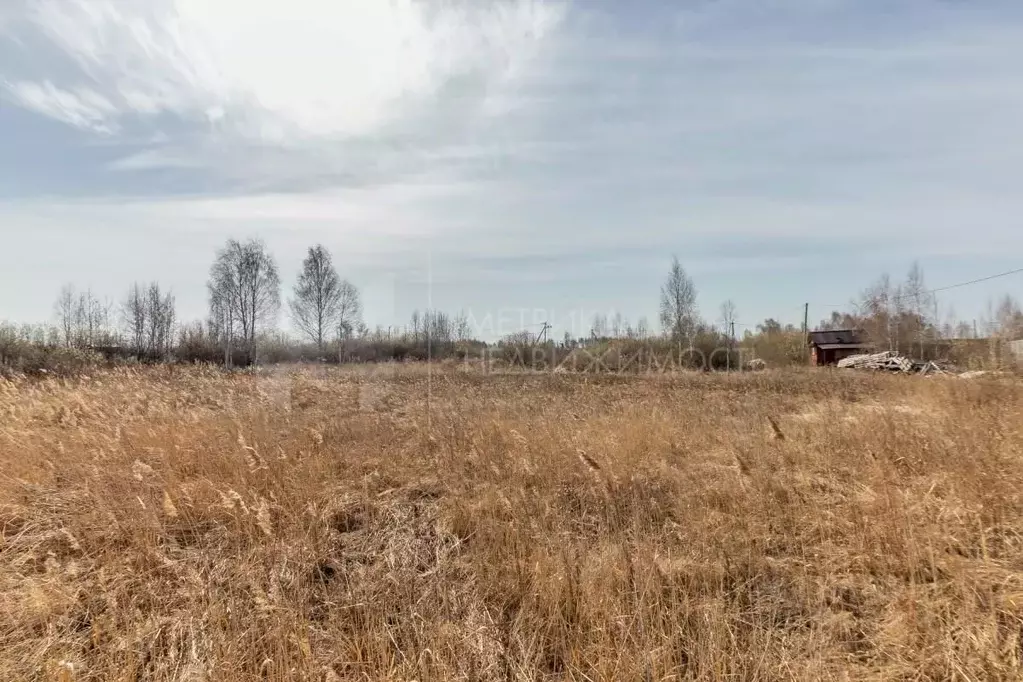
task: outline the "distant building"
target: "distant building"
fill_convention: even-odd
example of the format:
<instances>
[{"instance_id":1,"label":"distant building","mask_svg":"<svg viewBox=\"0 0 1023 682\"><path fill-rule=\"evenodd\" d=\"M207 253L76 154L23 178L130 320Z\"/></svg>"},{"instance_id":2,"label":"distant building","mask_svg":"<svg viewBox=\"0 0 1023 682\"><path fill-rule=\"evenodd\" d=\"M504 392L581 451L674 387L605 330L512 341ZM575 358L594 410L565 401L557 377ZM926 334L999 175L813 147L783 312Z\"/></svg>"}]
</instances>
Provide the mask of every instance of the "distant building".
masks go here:
<instances>
[{"instance_id":1,"label":"distant building","mask_svg":"<svg viewBox=\"0 0 1023 682\"><path fill-rule=\"evenodd\" d=\"M836 365L840 359L870 351L870 346L865 341L861 332L857 330L845 329L847 330L834 330L809 332L808 341L811 351L811 364L815 366Z\"/></svg>"}]
</instances>

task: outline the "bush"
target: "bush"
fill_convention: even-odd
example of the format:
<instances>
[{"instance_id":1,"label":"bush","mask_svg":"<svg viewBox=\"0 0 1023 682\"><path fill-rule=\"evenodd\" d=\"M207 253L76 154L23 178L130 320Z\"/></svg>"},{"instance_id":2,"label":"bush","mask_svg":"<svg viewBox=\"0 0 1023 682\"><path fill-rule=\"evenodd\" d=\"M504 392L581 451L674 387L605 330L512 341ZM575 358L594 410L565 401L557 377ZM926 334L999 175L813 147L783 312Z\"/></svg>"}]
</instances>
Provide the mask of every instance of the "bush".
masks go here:
<instances>
[{"instance_id":1,"label":"bush","mask_svg":"<svg viewBox=\"0 0 1023 682\"><path fill-rule=\"evenodd\" d=\"M747 338L742 344L744 355L747 359L758 358L764 360L768 366L773 367L800 365L807 365L809 357L804 335L800 332L781 331L770 333L762 333Z\"/></svg>"},{"instance_id":2,"label":"bush","mask_svg":"<svg viewBox=\"0 0 1023 682\"><path fill-rule=\"evenodd\" d=\"M0 369L6 376L18 373L31 375L48 374L59 376L70 376L101 367L108 364L100 354L90 350L67 348L59 346L38 346L24 343L15 348L8 345L0 352Z\"/></svg>"}]
</instances>

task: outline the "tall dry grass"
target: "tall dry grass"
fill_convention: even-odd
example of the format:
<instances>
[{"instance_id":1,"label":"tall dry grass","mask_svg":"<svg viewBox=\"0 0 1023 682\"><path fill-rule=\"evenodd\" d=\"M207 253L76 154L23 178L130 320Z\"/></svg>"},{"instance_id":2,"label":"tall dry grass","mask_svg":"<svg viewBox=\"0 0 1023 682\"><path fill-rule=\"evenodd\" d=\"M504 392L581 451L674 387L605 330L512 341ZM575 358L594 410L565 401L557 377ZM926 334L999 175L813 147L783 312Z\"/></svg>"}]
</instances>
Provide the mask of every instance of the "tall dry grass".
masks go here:
<instances>
[{"instance_id":1,"label":"tall dry grass","mask_svg":"<svg viewBox=\"0 0 1023 682\"><path fill-rule=\"evenodd\" d=\"M1023 431L1018 383L804 372L645 378L523 374L486 377L463 372L277 371L231 375L199 369L116 371L82 379L0 383L0 680L711 680L1020 679L1023 605Z\"/></svg>"}]
</instances>

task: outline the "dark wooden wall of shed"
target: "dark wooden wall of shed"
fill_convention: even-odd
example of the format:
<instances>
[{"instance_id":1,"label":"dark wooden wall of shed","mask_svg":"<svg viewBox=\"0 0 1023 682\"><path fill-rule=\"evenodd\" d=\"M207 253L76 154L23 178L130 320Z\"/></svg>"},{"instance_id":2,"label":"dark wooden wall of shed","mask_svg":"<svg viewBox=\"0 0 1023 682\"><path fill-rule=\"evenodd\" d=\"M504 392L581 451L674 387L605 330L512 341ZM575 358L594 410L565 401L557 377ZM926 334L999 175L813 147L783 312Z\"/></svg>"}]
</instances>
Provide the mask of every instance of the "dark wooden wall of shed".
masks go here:
<instances>
[{"instance_id":1,"label":"dark wooden wall of shed","mask_svg":"<svg viewBox=\"0 0 1023 682\"><path fill-rule=\"evenodd\" d=\"M841 359L864 352L863 350L857 349L822 349L815 345L811 349L811 364L815 366L827 366L837 364Z\"/></svg>"}]
</instances>

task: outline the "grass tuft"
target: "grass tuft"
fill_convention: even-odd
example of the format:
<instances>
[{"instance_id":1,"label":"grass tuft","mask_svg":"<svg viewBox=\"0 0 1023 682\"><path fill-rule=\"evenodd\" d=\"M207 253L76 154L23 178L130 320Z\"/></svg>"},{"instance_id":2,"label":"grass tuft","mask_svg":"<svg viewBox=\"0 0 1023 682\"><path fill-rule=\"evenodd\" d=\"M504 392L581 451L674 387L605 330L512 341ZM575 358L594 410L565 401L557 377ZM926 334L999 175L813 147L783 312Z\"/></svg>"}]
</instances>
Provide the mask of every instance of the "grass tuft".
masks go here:
<instances>
[{"instance_id":1,"label":"grass tuft","mask_svg":"<svg viewBox=\"0 0 1023 682\"><path fill-rule=\"evenodd\" d=\"M413 366L374 374L361 368L293 369L228 374L204 368L123 368L86 377L4 381L0 392L0 679L6 680L633 680L740 680L1021 679L1023 667L1023 386L1009 379L965 380L801 371L642 377L526 373L492 374Z\"/></svg>"}]
</instances>

